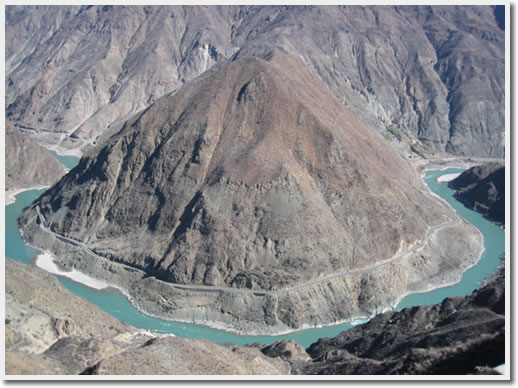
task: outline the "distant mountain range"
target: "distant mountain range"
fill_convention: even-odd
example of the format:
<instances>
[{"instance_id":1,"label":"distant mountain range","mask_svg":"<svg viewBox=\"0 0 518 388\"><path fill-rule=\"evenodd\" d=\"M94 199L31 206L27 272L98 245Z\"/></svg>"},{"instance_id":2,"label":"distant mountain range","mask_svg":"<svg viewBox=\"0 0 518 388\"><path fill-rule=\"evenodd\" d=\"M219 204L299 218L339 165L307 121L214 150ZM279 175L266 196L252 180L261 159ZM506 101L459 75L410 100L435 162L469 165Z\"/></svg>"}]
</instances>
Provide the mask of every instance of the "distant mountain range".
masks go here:
<instances>
[{"instance_id":1,"label":"distant mountain range","mask_svg":"<svg viewBox=\"0 0 518 388\"><path fill-rule=\"evenodd\" d=\"M6 6L6 106L8 118L43 143L84 150L118 131L123 122L164 95L176 92L184 84L226 61L247 56L262 56L274 48L279 48L302 61L349 110L389 137L403 138L420 153L446 151L454 154L499 157L504 156L504 35L498 10L489 6Z\"/></svg>"}]
</instances>

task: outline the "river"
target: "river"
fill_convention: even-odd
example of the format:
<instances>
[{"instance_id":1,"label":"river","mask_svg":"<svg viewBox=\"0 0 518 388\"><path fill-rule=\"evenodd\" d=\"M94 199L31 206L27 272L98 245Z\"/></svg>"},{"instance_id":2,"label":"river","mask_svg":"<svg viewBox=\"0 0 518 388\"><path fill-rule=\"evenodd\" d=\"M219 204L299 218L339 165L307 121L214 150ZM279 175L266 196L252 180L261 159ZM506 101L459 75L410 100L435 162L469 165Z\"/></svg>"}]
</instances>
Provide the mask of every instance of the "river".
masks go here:
<instances>
[{"instance_id":1,"label":"river","mask_svg":"<svg viewBox=\"0 0 518 388\"><path fill-rule=\"evenodd\" d=\"M270 344L281 339L293 339L306 348L321 337L332 337L353 326L349 323L305 330L278 336L240 336L199 325L173 322L148 316L135 309L124 295L115 289L96 290L59 276L60 283L73 293L83 297L118 319L138 328L142 328L162 333L171 333L180 337L205 339L218 343L230 342L241 345L257 342L264 344ZM461 282L454 286L440 289L425 293L411 295L401 301L396 310L417 305L440 303L445 297L469 295L485 277L494 272L500 263L499 257L505 250L505 233L497 226L486 220L479 214L468 209L453 197L453 191L446 184L436 182L437 176L463 171L458 169L449 169L440 171L427 171L425 181L429 188L450 203L458 213L481 231L485 239L486 249L480 262L464 274ZM38 251L25 245L18 230L17 219L22 210L41 195L45 190L29 190L16 195L16 202L6 207L6 256L33 266ZM80 160L69 156L64 160L58 154L53 153L61 162L65 161L67 168L73 168Z\"/></svg>"}]
</instances>

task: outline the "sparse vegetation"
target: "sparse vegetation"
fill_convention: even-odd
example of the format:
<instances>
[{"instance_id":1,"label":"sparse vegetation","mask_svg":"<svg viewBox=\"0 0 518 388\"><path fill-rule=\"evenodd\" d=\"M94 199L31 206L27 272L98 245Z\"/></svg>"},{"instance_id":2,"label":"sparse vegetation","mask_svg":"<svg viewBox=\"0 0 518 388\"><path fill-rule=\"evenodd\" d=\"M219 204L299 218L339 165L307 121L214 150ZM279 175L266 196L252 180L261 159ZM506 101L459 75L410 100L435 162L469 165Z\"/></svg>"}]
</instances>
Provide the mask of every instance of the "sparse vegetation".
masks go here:
<instances>
[{"instance_id":1,"label":"sparse vegetation","mask_svg":"<svg viewBox=\"0 0 518 388\"><path fill-rule=\"evenodd\" d=\"M394 137L390 132L386 131L381 134L385 137L385 140L386 138L389 142L390 141L394 140Z\"/></svg>"},{"instance_id":2,"label":"sparse vegetation","mask_svg":"<svg viewBox=\"0 0 518 388\"><path fill-rule=\"evenodd\" d=\"M386 127L387 129L388 134L393 136L394 137L399 141L404 141L402 140L408 137L403 133L402 132L398 126L394 124L391 124Z\"/></svg>"},{"instance_id":3,"label":"sparse vegetation","mask_svg":"<svg viewBox=\"0 0 518 388\"><path fill-rule=\"evenodd\" d=\"M11 320L7 318L5 319L5 323L6 325L10 324Z\"/></svg>"},{"instance_id":4,"label":"sparse vegetation","mask_svg":"<svg viewBox=\"0 0 518 388\"><path fill-rule=\"evenodd\" d=\"M423 158L427 158L429 156L433 155L433 151L429 148L421 144L417 143L411 146L412 151L417 154L423 157Z\"/></svg>"}]
</instances>

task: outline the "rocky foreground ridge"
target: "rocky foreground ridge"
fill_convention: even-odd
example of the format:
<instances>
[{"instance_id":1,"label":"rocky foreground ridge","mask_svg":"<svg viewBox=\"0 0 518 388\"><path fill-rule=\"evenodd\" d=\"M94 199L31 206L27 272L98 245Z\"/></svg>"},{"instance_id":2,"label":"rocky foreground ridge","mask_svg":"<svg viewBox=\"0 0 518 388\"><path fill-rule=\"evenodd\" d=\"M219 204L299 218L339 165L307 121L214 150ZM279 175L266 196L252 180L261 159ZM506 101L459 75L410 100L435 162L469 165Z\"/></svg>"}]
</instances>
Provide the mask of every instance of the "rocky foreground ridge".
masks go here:
<instances>
[{"instance_id":1,"label":"rocky foreground ridge","mask_svg":"<svg viewBox=\"0 0 518 388\"><path fill-rule=\"evenodd\" d=\"M152 6L8 6L6 10L6 111L8 117L42 143L73 149L83 149L100 142L119 128L120 124L164 95L175 91L209 69L233 58L253 55L260 56L267 50L281 48L300 59L346 107L388 137L407 138L421 142L418 152L445 151L460 155L504 157L504 50L505 34L496 21L494 6Z\"/></svg>"},{"instance_id":2,"label":"rocky foreground ridge","mask_svg":"<svg viewBox=\"0 0 518 388\"><path fill-rule=\"evenodd\" d=\"M503 163L489 163L482 165L473 167L467 170L454 180L449 182L449 186L456 190L456 198L472 209L479 212L489 219L505 226L505 167Z\"/></svg>"},{"instance_id":3,"label":"rocky foreground ridge","mask_svg":"<svg viewBox=\"0 0 518 388\"><path fill-rule=\"evenodd\" d=\"M338 337L321 339L306 349L313 361L300 366L295 373L312 374L458 374L495 373L483 367L494 367L505 363L505 287L504 270L501 266L497 275L486 285L464 298L446 298L441 304L408 308L396 313L392 312L377 315L368 323L343 332Z\"/></svg>"},{"instance_id":4,"label":"rocky foreground ridge","mask_svg":"<svg viewBox=\"0 0 518 388\"><path fill-rule=\"evenodd\" d=\"M6 276L5 367L6 375L68 375L84 373L93 374L146 374L171 375L194 374L198 375L213 374L290 374L289 364L281 359L266 357L258 349L216 344L201 340L190 340L167 335L159 335L124 324L83 299L72 294L62 287L55 277L37 268L6 259Z\"/></svg>"},{"instance_id":5,"label":"rocky foreground ridge","mask_svg":"<svg viewBox=\"0 0 518 388\"><path fill-rule=\"evenodd\" d=\"M6 259L6 284L5 363L7 375L26 374L157 374L170 375L193 374L336 374L451 374L494 373L490 368L504 363L505 319L505 299L503 270L489 283L466 298L448 298L439 305L414 307L397 313L382 313L369 322L344 332L334 338L323 338L305 350L293 341L279 341L269 346L256 344L248 346L222 345L200 340L185 339L138 330L121 323L96 307L71 294L58 283L55 277L33 267ZM25 287L29 280L32 287Z\"/></svg>"},{"instance_id":6,"label":"rocky foreground ridge","mask_svg":"<svg viewBox=\"0 0 518 388\"><path fill-rule=\"evenodd\" d=\"M240 57L197 79L172 96L163 98L125 123L120 132L81 160L80 164L25 211L20 219L24 237L33 245L52 252L62 263L127 290L139 307L152 314L173 319L204 322L238 332L275 334L290 330L368 316L396 302L403 295L456 281L464 270L478 259L482 246L480 233L431 196L414 170L378 133L346 109L300 61L282 50L268 50L260 57Z\"/></svg>"}]
</instances>

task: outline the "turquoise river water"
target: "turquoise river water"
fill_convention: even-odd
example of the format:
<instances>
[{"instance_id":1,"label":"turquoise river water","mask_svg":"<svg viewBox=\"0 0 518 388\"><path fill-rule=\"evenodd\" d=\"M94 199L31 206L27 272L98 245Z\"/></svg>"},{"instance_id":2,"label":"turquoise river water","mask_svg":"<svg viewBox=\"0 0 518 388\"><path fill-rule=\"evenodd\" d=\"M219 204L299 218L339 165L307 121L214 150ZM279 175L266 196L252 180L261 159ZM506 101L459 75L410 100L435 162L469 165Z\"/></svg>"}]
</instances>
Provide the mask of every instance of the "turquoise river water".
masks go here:
<instances>
[{"instance_id":1,"label":"turquoise river water","mask_svg":"<svg viewBox=\"0 0 518 388\"><path fill-rule=\"evenodd\" d=\"M60 276L59 281L71 292L84 298L120 320L138 328L142 328L161 333L172 333L180 337L205 339L219 343L229 342L241 345L257 342L265 344L270 344L279 339L293 339L305 347L323 337L333 337L354 325L348 323L319 328L309 329L279 336L240 336L199 325L173 322L148 316L135 309L124 295L115 289L96 290ZM450 203L459 214L479 229L484 234L486 249L480 262L464 274L461 282L454 286L441 288L430 292L410 295L397 306L396 311L410 306L439 303L446 297L469 295L485 277L494 272L500 263L499 257L505 250L505 232L498 227L464 206L453 197L453 191L446 184L436 182L437 176L463 171L458 169L450 169L439 171L428 171L424 180L430 189ZM38 251L25 245L18 230L17 219L23 209L42 194L45 190L29 190L16 195L16 202L6 207L5 243L6 256L30 265L33 264ZM73 168L79 159L71 157L62 158L54 153L57 158L69 168Z\"/></svg>"}]
</instances>

